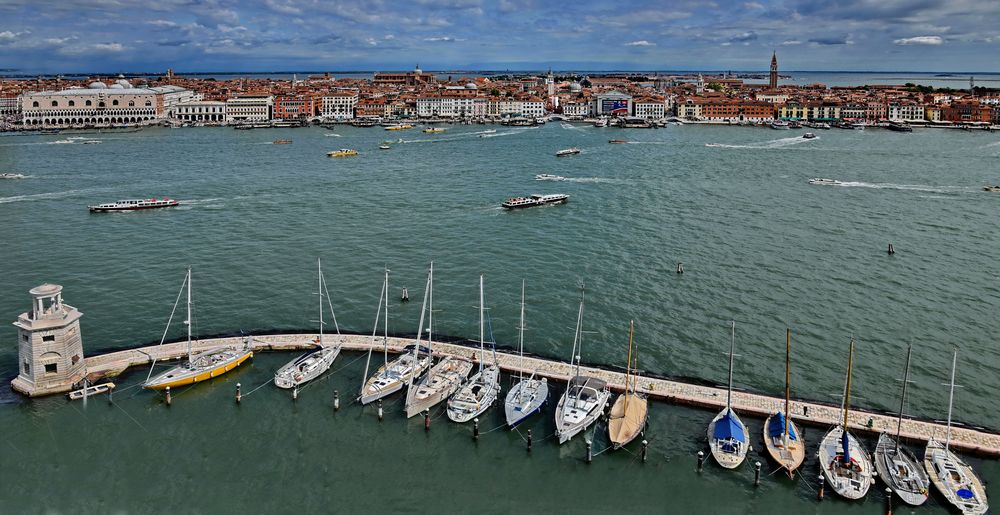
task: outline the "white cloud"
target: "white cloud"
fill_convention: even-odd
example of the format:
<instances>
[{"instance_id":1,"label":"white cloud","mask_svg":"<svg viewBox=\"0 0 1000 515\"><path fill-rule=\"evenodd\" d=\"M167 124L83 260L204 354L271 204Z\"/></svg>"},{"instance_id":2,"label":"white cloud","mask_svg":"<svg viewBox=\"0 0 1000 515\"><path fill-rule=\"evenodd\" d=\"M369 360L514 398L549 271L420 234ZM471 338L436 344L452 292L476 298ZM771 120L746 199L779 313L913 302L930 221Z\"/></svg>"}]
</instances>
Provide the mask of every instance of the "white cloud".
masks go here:
<instances>
[{"instance_id":1,"label":"white cloud","mask_svg":"<svg viewBox=\"0 0 1000 515\"><path fill-rule=\"evenodd\" d=\"M940 45L944 43L943 37L937 36L917 36L914 37L898 39L894 40L894 44L899 45Z\"/></svg>"},{"instance_id":2,"label":"white cloud","mask_svg":"<svg viewBox=\"0 0 1000 515\"><path fill-rule=\"evenodd\" d=\"M145 22L148 24L156 27L169 28L176 27L177 23L168 20L158 19L156 20L152 20Z\"/></svg>"},{"instance_id":3,"label":"white cloud","mask_svg":"<svg viewBox=\"0 0 1000 515\"><path fill-rule=\"evenodd\" d=\"M756 2L750 1L752 2L747 2L743 4L743 7L748 10L762 10L766 7L765 6L757 2Z\"/></svg>"},{"instance_id":4,"label":"white cloud","mask_svg":"<svg viewBox=\"0 0 1000 515\"><path fill-rule=\"evenodd\" d=\"M786 40L781 43L782 46L789 46L798 45L802 44L802 41L798 40Z\"/></svg>"},{"instance_id":5,"label":"white cloud","mask_svg":"<svg viewBox=\"0 0 1000 515\"><path fill-rule=\"evenodd\" d=\"M655 46L656 44L648 41L646 40L636 40L638 41L633 41L625 44L625 46L640 46L644 47Z\"/></svg>"},{"instance_id":6,"label":"white cloud","mask_svg":"<svg viewBox=\"0 0 1000 515\"><path fill-rule=\"evenodd\" d=\"M9 41L14 39L18 36L16 34L10 31L2 31L4 32L0 32L0 41Z\"/></svg>"},{"instance_id":7,"label":"white cloud","mask_svg":"<svg viewBox=\"0 0 1000 515\"><path fill-rule=\"evenodd\" d=\"M92 45L93 50L103 52L120 52L124 50L124 46L119 43L99 43Z\"/></svg>"},{"instance_id":8,"label":"white cloud","mask_svg":"<svg viewBox=\"0 0 1000 515\"><path fill-rule=\"evenodd\" d=\"M395 35L391 34L386 34L383 39L386 40L391 40L395 39Z\"/></svg>"},{"instance_id":9,"label":"white cloud","mask_svg":"<svg viewBox=\"0 0 1000 515\"><path fill-rule=\"evenodd\" d=\"M265 5L270 9L275 12L283 14L299 15L303 13L302 9L287 1L283 2L276 0L265 0Z\"/></svg>"},{"instance_id":10,"label":"white cloud","mask_svg":"<svg viewBox=\"0 0 1000 515\"><path fill-rule=\"evenodd\" d=\"M424 41L429 42L452 42L465 41L461 38L457 38L450 36L439 36L437 37L430 37L424 38Z\"/></svg>"}]
</instances>

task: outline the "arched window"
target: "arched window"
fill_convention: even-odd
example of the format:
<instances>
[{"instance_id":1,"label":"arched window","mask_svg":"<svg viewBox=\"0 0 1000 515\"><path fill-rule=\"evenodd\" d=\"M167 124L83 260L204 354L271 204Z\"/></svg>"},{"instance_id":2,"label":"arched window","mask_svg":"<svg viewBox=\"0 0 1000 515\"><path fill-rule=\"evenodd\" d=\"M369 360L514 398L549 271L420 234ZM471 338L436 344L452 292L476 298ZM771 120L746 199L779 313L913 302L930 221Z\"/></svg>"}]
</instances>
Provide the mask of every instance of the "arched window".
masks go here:
<instances>
[{"instance_id":1,"label":"arched window","mask_svg":"<svg viewBox=\"0 0 1000 515\"><path fill-rule=\"evenodd\" d=\"M32 104L32 107L37 108L39 107L39 103L38 101L34 101Z\"/></svg>"},{"instance_id":2,"label":"arched window","mask_svg":"<svg viewBox=\"0 0 1000 515\"><path fill-rule=\"evenodd\" d=\"M147 100L145 102L145 106L148 107L152 106L152 105L151 101Z\"/></svg>"},{"instance_id":3,"label":"arched window","mask_svg":"<svg viewBox=\"0 0 1000 515\"><path fill-rule=\"evenodd\" d=\"M112 101L112 105L115 106L119 105L119 101L116 99Z\"/></svg>"},{"instance_id":4,"label":"arched window","mask_svg":"<svg viewBox=\"0 0 1000 515\"><path fill-rule=\"evenodd\" d=\"M134 107L135 105L135 104L134 100L130 100L128 104L129 107Z\"/></svg>"},{"instance_id":5,"label":"arched window","mask_svg":"<svg viewBox=\"0 0 1000 515\"><path fill-rule=\"evenodd\" d=\"M75 105L75 101L71 100L68 101L68 106L70 107L74 107Z\"/></svg>"},{"instance_id":6,"label":"arched window","mask_svg":"<svg viewBox=\"0 0 1000 515\"><path fill-rule=\"evenodd\" d=\"M57 107L58 106L58 102L54 100L51 102L51 106L53 107Z\"/></svg>"},{"instance_id":7,"label":"arched window","mask_svg":"<svg viewBox=\"0 0 1000 515\"><path fill-rule=\"evenodd\" d=\"M106 107L105 103L104 101L100 101L98 105L98 107L102 108Z\"/></svg>"},{"instance_id":8,"label":"arched window","mask_svg":"<svg viewBox=\"0 0 1000 515\"><path fill-rule=\"evenodd\" d=\"M90 100L86 100L85 105L89 107L90 106L92 106L92 101Z\"/></svg>"}]
</instances>

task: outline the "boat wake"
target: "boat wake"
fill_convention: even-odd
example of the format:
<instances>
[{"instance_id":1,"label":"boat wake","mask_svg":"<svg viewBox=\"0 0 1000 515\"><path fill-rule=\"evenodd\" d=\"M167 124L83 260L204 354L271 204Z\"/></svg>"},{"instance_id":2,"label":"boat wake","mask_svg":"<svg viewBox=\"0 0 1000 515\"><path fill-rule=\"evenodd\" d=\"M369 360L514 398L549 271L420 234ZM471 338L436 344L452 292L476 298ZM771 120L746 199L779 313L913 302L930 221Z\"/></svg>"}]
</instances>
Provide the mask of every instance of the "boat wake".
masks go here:
<instances>
[{"instance_id":1,"label":"boat wake","mask_svg":"<svg viewBox=\"0 0 1000 515\"><path fill-rule=\"evenodd\" d=\"M845 181L838 184L833 184L829 186L880 189L889 189L930 193L947 194L954 194L971 192L976 190L968 187L956 186L952 187L948 186L915 185L886 183L873 183L857 181Z\"/></svg>"},{"instance_id":2,"label":"boat wake","mask_svg":"<svg viewBox=\"0 0 1000 515\"><path fill-rule=\"evenodd\" d=\"M561 122L560 127L567 130L571 130L583 132L587 131L581 127L565 122Z\"/></svg>"},{"instance_id":3,"label":"boat wake","mask_svg":"<svg viewBox=\"0 0 1000 515\"><path fill-rule=\"evenodd\" d=\"M618 179L599 177L584 177L574 178L568 177L564 179L566 182L587 183L604 183L608 184L617 183L622 183L625 181Z\"/></svg>"},{"instance_id":4,"label":"boat wake","mask_svg":"<svg viewBox=\"0 0 1000 515\"><path fill-rule=\"evenodd\" d=\"M799 136L784 138L757 143L753 143L742 145L737 145L717 143L706 143L705 147L718 148L743 149L778 149L821 139L819 137L808 139Z\"/></svg>"},{"instance_id":5,"label":"boat wake","mask_svg":"<svg viewBox=\"0 0 1000 515\"><path fill-rule=\"evenodd\" d=\"M54 192L25 195L21 195L6 197L0 197L0 204L19 202L24 202L39 201L57 199L69 198L85 192L99 191L99 189L76 189L59 192Z\"/></svg>"},{"instance_id":6,"label":"boat wake","mask_svg":"<svg viewBox=\"0 0 1000 515\"><path fill-rule=\"evenodd\" d=\"M334 133L325 133L324 136L327 137L342 137L341 135Z\"/></svg>"}]
</instances>

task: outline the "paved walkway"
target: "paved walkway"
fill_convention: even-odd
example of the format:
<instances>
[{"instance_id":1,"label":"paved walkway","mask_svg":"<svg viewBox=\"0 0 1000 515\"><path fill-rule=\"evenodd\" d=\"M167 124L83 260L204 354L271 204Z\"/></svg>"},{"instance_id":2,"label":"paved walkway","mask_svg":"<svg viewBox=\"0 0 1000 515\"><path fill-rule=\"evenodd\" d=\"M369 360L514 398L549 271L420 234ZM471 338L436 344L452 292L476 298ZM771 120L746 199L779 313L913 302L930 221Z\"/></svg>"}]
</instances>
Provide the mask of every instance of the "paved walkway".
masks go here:
<instances>
[{"instance_id":1,"label":"paved walkway","mask_svg":"<svg viewBox=\"0 0 1000 515\"><path fill-rule=\"evenodd\" d=\"M187 350L186 341L114 352L86 358L88 376L91 380L118 375L129 367L149 364L151 360L164 361L185 357ZM692 384L672 380L640 377L639 389L651 398L714 409L722 409L725 405L726 389ZM522 359L513 353L497 351L497 356L502 369L509 372L525 371L558 381L568 381L573 371L569 364L540 358L526 357ZM959 427L952 427L952 446L973 453L1000 457L1000 435ZM797 423L819 426L831 426L840 423L843 414L838 407L804 401L792 401L790 412ZM733 407L740 413L765 417L784 408L784 398L744 392L733 392ZM254 350L301 350L314 346L315 334L253 336ZM852 429L875 433L885 430L895 431L896 417L858 409L851 412L849 424ZM943 440L946 430L943 424L904 418L902 429L903 438L925 442L933 436ZM372 337L363 335L326 336L325 344L335 344L339 337L346 350L366 351L373 346ZM613 390L622 391L624 383L624 373L582 366L582 373L605 380ZM193 347L195 353L221 346L242 346L244 340L240 337L197 340ZM456 344L434 343L435 353L458 355L478 359L478 351L474 348ZM412 339L388 338L389 352L399 352L407 345L413 343ZM382 338L377 338L373 344L382 349Z\"/></svg>"}]
</instances>

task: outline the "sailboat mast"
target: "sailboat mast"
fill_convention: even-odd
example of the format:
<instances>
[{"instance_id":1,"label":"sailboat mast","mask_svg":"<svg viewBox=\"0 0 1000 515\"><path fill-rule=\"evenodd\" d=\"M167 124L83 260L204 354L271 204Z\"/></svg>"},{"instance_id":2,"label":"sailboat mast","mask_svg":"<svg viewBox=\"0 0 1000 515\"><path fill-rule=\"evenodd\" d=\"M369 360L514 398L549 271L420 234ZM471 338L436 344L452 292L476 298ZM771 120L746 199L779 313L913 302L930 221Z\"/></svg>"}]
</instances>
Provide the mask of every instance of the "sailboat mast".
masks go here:
<instances>
[{"instance_id":1,"label":"sailboat mast","mask_svg":"<svg viewBox=\"0 0 1000 515\"><path fill-rule=\"evenodd\" d=\"M520 315L519 338L519 348L520 364L519 379L523 381L523 368L524 362L523 358L524 354L523 345L524 327L525 281L526 280L522 279L522 289L521 294Z\"/></svg>"},{"instance_id":2,"label":"sailboat mast","mask_svg":"<svg viewBox=\"0 0 1000 515\"><path fill-rule=\"evenodd\" d=\"M368 377L368 373L376 339L379 319L382 313L382 303L384 291L387 289L387 282L383 282L383 289L378 296L379 300L376 316L373 326L373 330L371 338L371 344L369 347L369 351L366 362L365 372L362 378L362 391Z\"/></svg>"},{"instance_id":3,"label":"sailboat mast","mask_svg":"<svg viewBox=\"0 0 1000 515\"><path fill-rule=\"evenodd\" d=\"M845 389L844 405L843 410L843 431L847 432L850 400L851 383L853 362L853 356L855 340L852 336L849 351L849 359Z\"/></svg>"},{"instance_id":4,"label":"sailboat mast","mask_svg":"<svg viewBox=\"0 0 1000 515\"><path fill-rule=\"evenodd\" d=\"M581 301L578 314L578 320L576 333L574 341L574 355L571 359L571 364L576 361L576 367L575 375L579 377L580 371L580 364L582 353L582 322L584 309L585 295L585 291L581 291Z\"/></svg>"},{"instance_id":5,"label":"sailboat mast","mask_svg":"<svg viewBox=\"0 0 1000 515\"><path fill-rule=\"evenodd\" d=\"M323 318L323 287L321 263L321 258L317 258L318 274L317 280L318 284L319 308L319 344L321 348L323 345L323 327L324 323Z\"/></svg>"},{"instance_id":6,"label":"sailboat mast","mask_svg":"<svg viewBox=\"0 0 1000 515\"><path fill-rule=\"evenodd\" d=\"M384 336L383 340L384 344L384 363L388 365L388 359L387 348L388 344L387 340L388 334L389 304L388 300L389 288L388 280L389 276L389 269L386 267L385 272L384 301L385 308L384 329Z\"/></svg>"},{"instance_id":7,"label":"sailboat mast","mask_svg":"<svg viewBox=\"0 0 1000 515\"><path fill-rule=\"evenodd\" d=\"M483 274L480 277L479 291L480 295L480 344L480 350L479 371L482 372L483 366L483 362L485 361L484 338L484 327L485 323L484 318L484 297Z\"/></svg>"},{"instance_id":8,"label":"sailboat mast","mask_svg":"<svg viewBox=\"0 0 1000 515\"><path fill-rule=\"evenodd\" d=\"M903 412L905 404L906 393L910 364L912 348L912 343L908 348L903 380L901 397L900 406L897 424L896 445L896 451L898 452L901 434L901 427L903 416Z\"/></svg>"},{"instance_id":9,"label":"sailboat mast","mask_svg":"<svg viewBox=\"0 0 1000 515\"><path fill-rule=\"evenodd\" d=\"M433 343L432 334L433 312L433 260L430 265L428 284L428 323L427 328L428 354L432 356L433 349L432 347ZM419 334L418 339L419 341Z\"/></svg>"},{"instance_id":10,"label":"sailboat mast","mask_svg":"<svg viewBox=\"0 0 1000 515\"><path fill-rule=\"evenodd\" d=\"M632 348L634 325L634 320L630 320L630 325L627 358L626 367L625 390L624 413L627 413L629 397L631 363L632 359Z\"/></svg>"},{"instance_id":11,"label":"sailboat mast","mask_svg":"<svg viewBox=\"0 0 1000 515\"><path fill-rule=\"evenodd\" d=\"M729 363L728 395L727 398L727 408L731 410L732 387L733 381L734 354L735 348L735 321L731 321L732 332L731 347Z\"/></svg>"},{"instance_id":12,"label":"sailboat mast","mask_svg":"<svg viewBox=\"0 0 1000 515\"><path fill-rule=\"evenodd\" d=\"M189 362L191 361L192 355L192 309L191 311L192 295L191 289L192 285L192 271L189 266L188 271L187 305L187 319L186 323L187 327L187 350Z\"/></svg>"},{"instance_id":13,"label":"sailboat mast","mask_svg":"<svg viewBox=\"0 0 1000 515\"><path fill-rule=\"evenodd\" d=\"M785 418L784 437L786 444L787 444L789 432L790 406L790 329L786 327L786 372L785 405L784 420Z\"/></svg>"},{"instance_id":14,"label":"sailboat mast","mask_svg":"<svg viewBox=\"0 0 1000 515\"><path fill-rule=\"evenodd\" d=\"M951 430L952 422L952 416L955 382L955 376L957 364L957 349L953 356L953 361L950 384L949 405L947 423L947 433L945 445L945 449L948 450L950 445Z\"/></svg>"}]
</instances>

